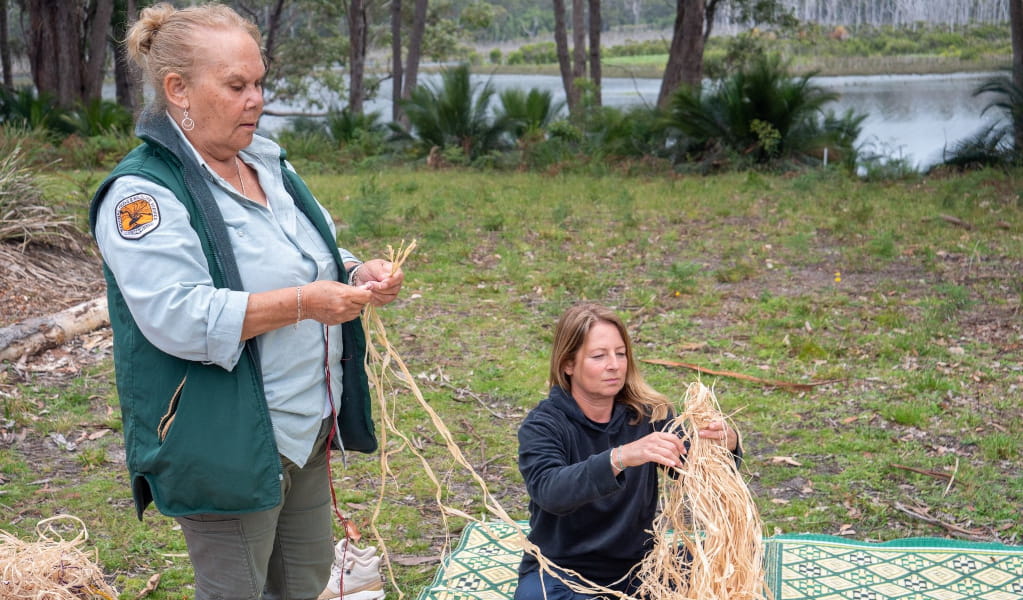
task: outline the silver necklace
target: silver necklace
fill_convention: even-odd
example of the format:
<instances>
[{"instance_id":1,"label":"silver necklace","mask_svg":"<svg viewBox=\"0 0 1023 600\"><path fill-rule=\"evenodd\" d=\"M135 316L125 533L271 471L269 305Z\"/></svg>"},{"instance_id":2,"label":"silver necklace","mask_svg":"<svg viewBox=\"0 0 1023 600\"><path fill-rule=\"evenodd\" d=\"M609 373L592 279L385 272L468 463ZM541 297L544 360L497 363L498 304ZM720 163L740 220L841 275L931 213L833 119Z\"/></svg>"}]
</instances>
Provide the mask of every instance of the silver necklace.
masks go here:
<instances>
[{"instance_id":1,"label":"silver necklace","mask_svg":"<svg viewBox=\"0 0 1023 600\"><path fill-rule=\"evenodd\" d=\"M243 196L247 196L246 189L240 171L240 160L236 155L235 160L236 168L236 172L241 188L241 193Z\"/></svg>"}]
</instances>

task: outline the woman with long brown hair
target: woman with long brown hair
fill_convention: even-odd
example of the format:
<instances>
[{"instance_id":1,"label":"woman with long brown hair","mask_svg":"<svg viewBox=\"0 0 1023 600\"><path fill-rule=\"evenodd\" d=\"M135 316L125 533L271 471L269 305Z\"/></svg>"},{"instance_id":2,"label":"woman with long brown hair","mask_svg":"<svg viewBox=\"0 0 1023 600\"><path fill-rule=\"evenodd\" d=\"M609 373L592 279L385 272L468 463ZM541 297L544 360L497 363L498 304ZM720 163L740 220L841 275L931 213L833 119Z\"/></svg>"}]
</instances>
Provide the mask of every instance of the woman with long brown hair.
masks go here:
<instances>
[{"instance_id":1,"label":"woman with long brown hair","mask_svg":"<svg viewBox=\"0 0 1023 600\"><path fill-rule=\"evenodd\" d=\"M661 429L674 416L669 400L644 382L635 359L626 326L613 310L597 304L581 303L567 309L556 324L550 366L550 395L529 413L519 428L519 465L529 496L530 538L563 579L581 581L571 571L590 582L625 593L633 593L639 584L630 575L652 546L650 530L657 511L659 467L681 467L688 442ZM528 552L521 562L515 600L568 600L589 597L574 591L560 579L542 571L538 560ZM723 422L715 422L698 432L701 438L720 440L740 458L737 434Z\"/></svg>"}]
</instances>

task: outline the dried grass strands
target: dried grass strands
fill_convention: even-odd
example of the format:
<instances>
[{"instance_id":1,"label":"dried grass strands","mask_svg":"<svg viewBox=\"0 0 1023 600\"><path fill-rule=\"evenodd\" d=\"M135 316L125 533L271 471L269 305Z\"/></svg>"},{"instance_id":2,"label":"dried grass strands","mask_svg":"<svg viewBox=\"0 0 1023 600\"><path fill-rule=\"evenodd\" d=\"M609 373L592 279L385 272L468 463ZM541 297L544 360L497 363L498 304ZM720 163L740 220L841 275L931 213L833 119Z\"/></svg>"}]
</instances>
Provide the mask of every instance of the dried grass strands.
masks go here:
<instances>
[{"instance_id":1,"label":"dried grass strands","mask_svg":"<svg viewBox=\"0 0 1023 600\"><path fill-rule=\"evenodd\" d=\"M95 551L91 557L79 547L88 540L87 528L79 518L69 515L58 515L39 521L36 525L38 541L30 543L22 541L4 531L0 531L0 597L5 599L46 600L117 600L118 593L106 583L100 570L94 563ZM73 521L77 532L73 539L66 540L57 529L56 524L63 520Z\"/></svg>"},{"instance_id":2,"label":"dried grass strands","mask_svg":"<svg viewBox=\"0 0 1023 600\"><path fill-rule=\"evenodd\" d=\"M764 571L763 524L749 490L735 466L733 453L717 440L700 439L697 432L713 421L724 419L713 392L700 382L689 384L685 397L684 411L671 422L669 430L689 440L690 445L685 462L677 471L677 478L663 478L661 485L661 511L653 525L654 547L640 565L639 575L643 583L638 592L640 597L706 600L759 600L769 597ZM679 558L687 551L692 561L687 564Z\"/></svg>"},{"instance_id":3,"label":"dried grass strands","mask_svg":"<svg viewBox=\"0 0 1023 600\"><path fill-rule=\"evenodd\" d=\"M395 433L403 442L402 447L393 452L407 448L416 456L434 486L436 500L447 533L448 516L460 517L486 526L486 523L462 510L443 503L444 487L426 458L397 426L388 401L389 390L400 387L410 391L420 407L428 414L436 430L442 437L449 452L456 462L469 473L481 490L484 505L488 512L506 523L514 525L519 531L519 540L524 547L531 546L518 525L491 494L484 481L464 455L451 433L435 410L428 404L404 362L387 338L387 332L374 306L368 306L363 317L367 343L366 370L370 385L380 408L380 414L384 427L380 434L381 451L380 455L381 471L380 490L370 525L382 554L386 556L386 544L376 526L381 510L388 480L395 477L388 464L388 455L387 432ZM416 245L414 240L408 246L395 251L389 246L389 258L396 269L402 265ZM388 560L387 566L392 584L401 599L405 595L396 583ZM445 540L445 551L450 543Z\"/></svg>"},{"instance_id":4,"label":"dried grass strands","mask_svg":"<svg viewBox=\"0 0 1023 600\"><path fill-rule=\"evenodd\" d=\"M370 525L382 555L387 556L386 543L375 525L381 513L388 479L397 479L389 467L388 455L406 448L416 456L434 487L435 500L440 510L446 536L448 529L448 516L460 517L487 528L487 522L458 508L447 505L443 502L444 487L425 456L420 452L410 438L396 426L392 407L388 403L389 390L401 387L410 391L421 409L428 414L435 429L442 438L450 455L472 478L481 490L484 507L488 513L502 522L513 526L517 533L516 541L522 549L536 557L541 569L566 583L572 589L580 593L599 594L629 598L624 594L592 583L573 571L565 571L581 579L582 583L568 581L551 568L556 566L540 552L539 548L529 541L519 523L511 517L490 492L484 480L471 465L442 419L426 401L401 357L387 339L387 332L373 305L367 307L363 319L367 342L366 373L379 406L383 429L380 433L380 458L381 470L380 489ZM389 259L396 269L402 265L416 245L413 240L409 246L395 250L388 245ZM388 450L387 432L397 435L404 442L397 450ZM386 564L392 585L397 592L399 600L405 595L397 584L389 560ZM451 542L445 537L445 546L442 552L446 554Z\"/></svg>"}]
</instances>

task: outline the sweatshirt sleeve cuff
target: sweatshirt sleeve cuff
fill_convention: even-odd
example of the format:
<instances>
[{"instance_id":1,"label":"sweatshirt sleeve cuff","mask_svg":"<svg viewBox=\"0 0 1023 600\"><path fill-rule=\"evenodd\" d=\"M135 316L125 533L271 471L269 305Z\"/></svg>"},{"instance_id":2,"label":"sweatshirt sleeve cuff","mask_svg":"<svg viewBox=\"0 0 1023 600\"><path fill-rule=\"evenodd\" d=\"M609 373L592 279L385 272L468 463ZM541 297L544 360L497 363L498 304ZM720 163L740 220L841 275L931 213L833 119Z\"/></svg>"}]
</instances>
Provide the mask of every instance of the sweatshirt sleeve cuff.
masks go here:
<instances>
[{"instance_id":1,"label":"sweatshirt sleeve cuff","mask_svg":"<svg viewBox=\"0 0 1023 600\"><path fill-rule=\"evenodd\" d=\"M588 466L592 480L598 483L601 493L605 494L616 491L624 487L624 477L621 476L625 471L620 472L616 475L611 465L611 449L590 457Z\"/></svg>"}]
</instances>

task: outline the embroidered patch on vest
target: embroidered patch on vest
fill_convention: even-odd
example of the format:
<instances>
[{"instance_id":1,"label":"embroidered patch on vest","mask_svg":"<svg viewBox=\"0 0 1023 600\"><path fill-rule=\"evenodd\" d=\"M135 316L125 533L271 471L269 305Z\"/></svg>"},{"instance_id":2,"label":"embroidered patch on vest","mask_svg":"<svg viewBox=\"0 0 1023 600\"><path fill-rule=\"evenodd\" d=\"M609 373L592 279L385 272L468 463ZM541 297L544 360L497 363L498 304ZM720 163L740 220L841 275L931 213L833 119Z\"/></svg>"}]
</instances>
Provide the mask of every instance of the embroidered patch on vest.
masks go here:
<instances>
[{"instance_id":1,"label":"embroidered patch on vest","mask_svg":"<svg viewBox=\"0 0 1023 600\"><path fill-rule=\"evenodd\" d=\"M136 240L156 229L160 222L159 208L154 197L148 194L140 193L122 199L115 208L119 234L125 239Z\"/></svg>"}]
</instances>

